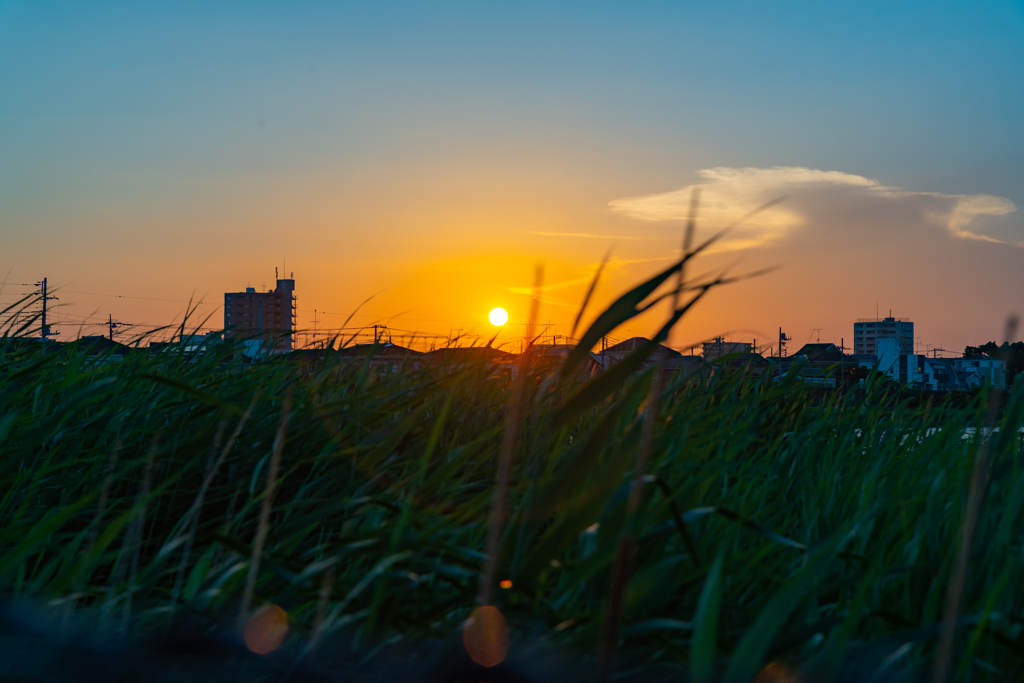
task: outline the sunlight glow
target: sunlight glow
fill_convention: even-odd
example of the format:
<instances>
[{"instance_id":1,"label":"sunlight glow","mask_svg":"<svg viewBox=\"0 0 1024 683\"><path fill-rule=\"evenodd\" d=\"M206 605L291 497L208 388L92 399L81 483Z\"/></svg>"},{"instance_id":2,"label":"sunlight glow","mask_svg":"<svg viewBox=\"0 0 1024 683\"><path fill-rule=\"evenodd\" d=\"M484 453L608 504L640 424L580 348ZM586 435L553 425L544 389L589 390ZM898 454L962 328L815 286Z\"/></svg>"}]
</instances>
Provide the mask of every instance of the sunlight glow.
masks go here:
<instances>
[{"instance_id":1,"label":"sunlight glow","mask_svg":"<svg viewBox=\"0 0 1024 683\"><path fill-rule=\"evenodd\" d=\"M502 308L498 307L491 310L488 317L492 325L500 327L506 324L508 320L508 313Z\"/></svg>"}]
</instances>

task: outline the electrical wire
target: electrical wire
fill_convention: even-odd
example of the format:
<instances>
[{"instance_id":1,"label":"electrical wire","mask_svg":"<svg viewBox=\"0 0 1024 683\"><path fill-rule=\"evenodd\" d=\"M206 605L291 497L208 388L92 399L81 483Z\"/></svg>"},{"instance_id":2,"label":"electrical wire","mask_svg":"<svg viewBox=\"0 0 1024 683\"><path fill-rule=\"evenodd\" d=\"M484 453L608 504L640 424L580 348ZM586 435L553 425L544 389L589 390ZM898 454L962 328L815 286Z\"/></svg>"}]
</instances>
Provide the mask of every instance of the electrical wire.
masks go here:
<instances>
[{"instance_id":1,"label":"electrical wire","mask_svg":"<svg viewBox=\"0 0 1024 683\"><path fill-rule=\"evenodd\" d=\"M202 301L195 301L175 300L159 298L132 296L128 295L96 293L67 290L58 290L64 293L70 293L94 296L100 296L116 298L120 298L144 300L180 303L191 303L197 305L209 305Z\"/></svg>"}]
</instances>

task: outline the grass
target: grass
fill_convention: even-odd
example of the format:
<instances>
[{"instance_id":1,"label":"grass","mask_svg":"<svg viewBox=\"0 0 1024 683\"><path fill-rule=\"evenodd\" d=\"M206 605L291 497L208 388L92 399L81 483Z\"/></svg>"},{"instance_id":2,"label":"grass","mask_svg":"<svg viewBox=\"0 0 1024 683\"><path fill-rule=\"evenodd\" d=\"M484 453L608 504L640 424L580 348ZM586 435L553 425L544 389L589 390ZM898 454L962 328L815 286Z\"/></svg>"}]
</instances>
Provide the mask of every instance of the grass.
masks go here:
<instances>
[{"instance_id":1,"label":"grass","mask_svg":"<svg viewBox=\"0 0 1024 683\"><path fill-rule=\"evenodd\" d=\"M322 363L303 365L281 358L244 366L229 344L211 345L201 354L130 354L120 363L98 363L84 352L59 352L5 335L0 349L0 598L32 602L114 641L186 624L243 624L253 609L271 602L287 611L291 632L282 650L292 662L340 647L369 663L413 656L416 643L450 640L477 604L510 389L485 363L380 373L364 358L353 361L328 352ZM655 382L636 356L618 375L589 378L537 363L524 375L521 426L512 457L508 508L494 577L513 582L491 594L512 628L511 662L524 650L572 658L581 679L595 673L613 566L625 535L633 540L619 613L613 671L622 678L712 681L782 680L797 671L802 680L926 679L932 673L976 455L985 433L985 392L963 405L906 400L881 381L852 392L815 392L791 377L771 382L740 373ZM986 484L968 564L951 663L954 680L1001 680L1024 671L1023 464L1017 432L1024 417L1024 384L1007 393L999 430L990 438ZM613 327L636 313L657 286L626 294L594 323ZM627 514L639 449L647 449L638 505Z\"/></svg>"}]
</instances>

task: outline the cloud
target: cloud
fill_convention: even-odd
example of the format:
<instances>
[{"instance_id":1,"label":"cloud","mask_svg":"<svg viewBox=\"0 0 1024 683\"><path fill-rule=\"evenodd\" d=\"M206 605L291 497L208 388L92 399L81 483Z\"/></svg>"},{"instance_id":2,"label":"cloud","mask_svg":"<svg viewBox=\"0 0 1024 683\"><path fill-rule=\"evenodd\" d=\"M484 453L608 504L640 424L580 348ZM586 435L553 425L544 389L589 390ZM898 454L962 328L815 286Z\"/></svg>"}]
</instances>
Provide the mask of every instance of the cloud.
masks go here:
<instances>
[{"instance_id":1,"label":"cloud","mask_svg":"<svg viewBox=\"0 0 1024 683\"><path fill-rule=\"evenodd\" d=\"M555 232L533 231L525 231L529 234L548 237L566 237L592 239L607 240L639 240L646 239L645 237L633 235L633 236L614 235L581 233Z\"/></svg>"},{"instance_id":2,"label":"cloud","mask_svg":"<svg viewBox=\"0 0 1024 683\"><path fill-rule=\"evenodd\" d=\"M942 227L953 237L1020 246L1024 243L997 239L980 231L978 219L1008 215L1016 210L1015 204L1005 198L989 195L961 195L911 191L883 185L876 180L848 173L796 167L748 168L717 167L700 171L701 183L668 192L613 200L608 204L611 211L630 218L647 221L674 221L687 219L692 188L700 187L699 222L702 228L716 231L731 225L743 216L770 201L784 196L786 200L752 216L736 227L712 249L719 252L766 246L779 241L811 222L812 217L828 216L828 211L864 212L870 208L914 216L930 225Z\"/></svg>"},{"instance_id":3,"label":"cloud","mask_svg":"<svg viewBox=\"0 0 1024 683\"><path fill-rule=\"evenodd\" d=\"M587 264L576 269L580 276L552 283L542 284L537 292L539 300L544 303L572 310L578 310L580 301L572 302L552 295L552 292L557 292L568 289L578 289L572 294L580 294L592 281L601 265L600 261ZM621 259L617 257L609 257L601 272L601 281L605 281L623 267L634 264L665 261L677 258L672 256L662 257L627 259ZM522 295L533 296L535 292L534 286L508 286L504 288L511 293Z\"/></svg>"}]
</instances>

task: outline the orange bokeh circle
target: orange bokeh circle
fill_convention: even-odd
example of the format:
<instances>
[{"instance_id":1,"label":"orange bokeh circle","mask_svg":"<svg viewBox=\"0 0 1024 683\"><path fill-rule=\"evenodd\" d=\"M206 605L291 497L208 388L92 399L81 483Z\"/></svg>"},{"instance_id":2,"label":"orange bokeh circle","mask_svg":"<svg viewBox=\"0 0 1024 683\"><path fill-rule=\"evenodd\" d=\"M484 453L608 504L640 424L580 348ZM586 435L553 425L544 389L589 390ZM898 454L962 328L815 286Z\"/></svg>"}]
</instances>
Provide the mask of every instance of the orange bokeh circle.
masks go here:
<instances>
[{"instance_id":1,"label":"orange bokeh circle","mask_svg":"<svg viewBox=\"0 0 1024 683\"><path fill-rule=\"evenodd\" d=\"M288 615L283 609L276 605L270 604L262 607L249 618L245 628L243 638L248 648L253 652L261 655L270 653L280 647L288 633Z\"/></svg>"},{"instance_id":2,"label":"orange bokeh circle","mask_svg":"<svg viewBox=\"0 0 1024 683\"><path fill-rule=\"evenodd\" d=\"M485 667L494 667L503 662L508 652L509 642L509 630L507 621L498 608L491 605L486 605L476 608L471 616L466 621L463 628L463 643L467 653L474 662Z\"/></svg>"}]
</instances>

